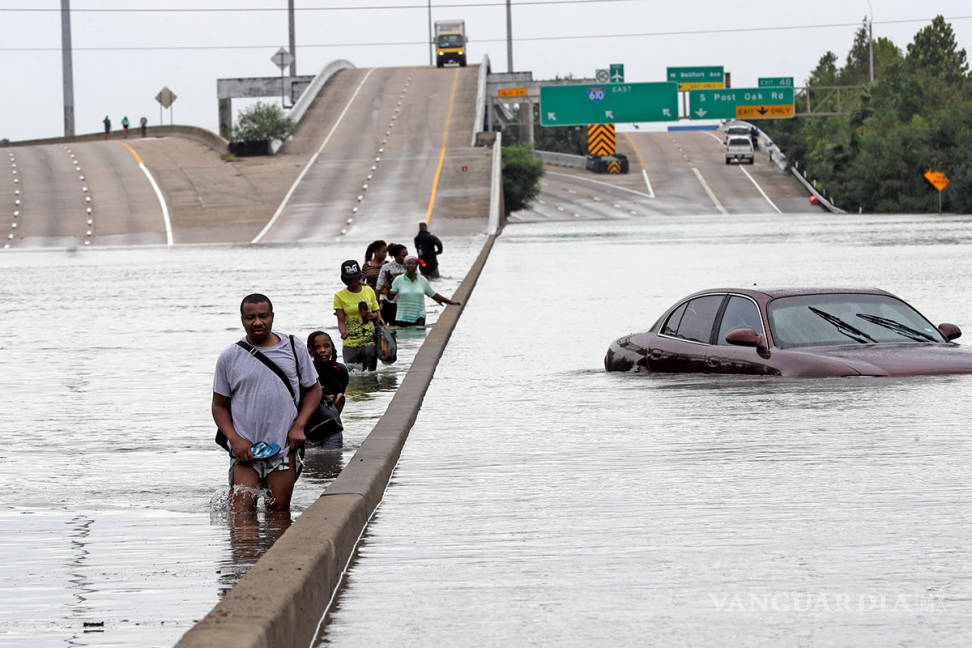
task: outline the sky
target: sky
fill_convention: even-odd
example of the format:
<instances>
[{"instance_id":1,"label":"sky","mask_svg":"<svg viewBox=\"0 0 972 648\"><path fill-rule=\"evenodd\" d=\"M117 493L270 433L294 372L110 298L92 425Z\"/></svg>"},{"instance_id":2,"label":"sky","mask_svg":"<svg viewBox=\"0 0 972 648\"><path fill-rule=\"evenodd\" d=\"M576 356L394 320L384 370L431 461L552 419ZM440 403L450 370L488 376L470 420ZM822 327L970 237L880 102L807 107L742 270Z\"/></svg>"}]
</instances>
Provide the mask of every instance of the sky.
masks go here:
<instances>
[{"instance_id":1,"label":"sky","mask_svg":"<svg viewBox=\"0 0 972 648\"><path fill-rule=\"evenodd\" d=\"M735 87L755 86L760 76L793 76L801 86L826 50L835 51L842 63L853 41L854 32L868 14L874 17L874 37L888 37L902 50L935 15L942 14L952 23L960 47L972 54L972 5L966 0L939 0L927 4L893 0L835 0L758 2L619 0L512 0L513 70L532 71L535 80L558 76L593 77L595 69L622 62L628 82L663 81L668 66L724 65ZM216 79L221 78L280 75L270 58L281 46L288 47L287 0L71 0L76 133L100 132L106 113L116 128L125 114L135 125L143 114L152 126L160 122L160 108L154 97L166 85L178 96L172 112L173 122L217 130ZM317 74L330 60L345 59L359 67L428 65L429 7L432 20L462 18L466 21L469 63L479 62L488 54L494 72L508 71L505 0L295 0L297 74ZM15 140L62 136L63 130L60 0L0 0L0 137Z\"/></svg>"}]
</instances>

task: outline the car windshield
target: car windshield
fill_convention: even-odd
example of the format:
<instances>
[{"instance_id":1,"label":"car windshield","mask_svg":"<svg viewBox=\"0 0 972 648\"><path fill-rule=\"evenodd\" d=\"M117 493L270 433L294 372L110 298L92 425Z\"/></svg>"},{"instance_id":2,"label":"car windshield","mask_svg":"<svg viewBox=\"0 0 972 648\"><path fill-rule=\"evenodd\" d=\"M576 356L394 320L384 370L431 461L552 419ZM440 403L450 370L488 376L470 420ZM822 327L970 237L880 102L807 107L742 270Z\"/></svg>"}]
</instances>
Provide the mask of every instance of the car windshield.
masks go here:
<instances>
[{"instance_id":1,"label":"car windshield","mask_svg":"<svg viewBox=\"0 0 972 648\"><path fill-rule=\"evenodd\" d=\"M866 344L886 342L945 342L944 337L932 324L913 308L899 299L884 295L848 293L831 293L777 298L767 305L767 314L775 345L781 348L842 344Z\"/></svg>"},{"instance_id":2,"label":"car windshield","mask_svg":"<svg viewBox=\"0 0 972 648\"><path fill-rule=\"evenodd\" d=\"M446 48L461 47L463 44L463 37L458 34L448 34L439 36L438 45L441 48Z\"/></svg>"}]
</instances>

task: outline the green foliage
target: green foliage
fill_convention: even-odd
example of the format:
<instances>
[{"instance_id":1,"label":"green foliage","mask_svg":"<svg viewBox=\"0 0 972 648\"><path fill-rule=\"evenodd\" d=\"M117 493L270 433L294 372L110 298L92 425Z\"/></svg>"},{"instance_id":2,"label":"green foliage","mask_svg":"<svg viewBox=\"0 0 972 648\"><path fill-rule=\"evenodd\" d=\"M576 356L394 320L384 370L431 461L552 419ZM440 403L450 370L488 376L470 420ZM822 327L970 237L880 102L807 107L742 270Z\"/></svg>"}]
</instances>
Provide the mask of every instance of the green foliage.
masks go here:
<instances>
[{"instance_id":1,"label":"green foliage","mask_svg":"<svg viewBox=\"0 0 972 648\"><path fill-rule=\"evenodd\" d=\"M515 144L502 149L502 176L505 213L508 214L526 208L529 204L540 192L540 179L544 173L543 161L533 156L532 148L527 145Z\"/></svg>"},{"instance_id":2,"label":"green foliage","mask_svg":"<svg viewBox=\"0 0 972 648\"><path fill-rule=\"evenodd\" d=\"M238 118L232 129L231 142L252 142L277 140L284 141L292 135L295 129L293 120L285 116L281 108L275 104L260 102L239 112Z\"/></svg>"},{"instance_id":3,"label":"green foliage","mask_svg":"<svg viewBox=\"0 0 972 648\"><path fill-rule=\"evenodd\" d=\"M851 211L919 213L938 211L938 192L922 175L929 170L944 171L951 181L942 196L945 210L972 214L972 83L965 51L958 49L951 26L940 16L918 32L904 55L888 38L875 40L875 82L854 95L841 95L841 116L809 117L779 122L767 122L765 130L791 159L802 161L810 178L818 181L839 206ZM837 68L837 57L830 51L824 55L808 81L811 86L867 84L869 64L865 26L858 30L844 68ZM812 110L819 112L839 112L835 97L821 89L811 92ZM802 92L796 99L799 108L805 109L808 97Z\"/></svg>"}]
</instances>

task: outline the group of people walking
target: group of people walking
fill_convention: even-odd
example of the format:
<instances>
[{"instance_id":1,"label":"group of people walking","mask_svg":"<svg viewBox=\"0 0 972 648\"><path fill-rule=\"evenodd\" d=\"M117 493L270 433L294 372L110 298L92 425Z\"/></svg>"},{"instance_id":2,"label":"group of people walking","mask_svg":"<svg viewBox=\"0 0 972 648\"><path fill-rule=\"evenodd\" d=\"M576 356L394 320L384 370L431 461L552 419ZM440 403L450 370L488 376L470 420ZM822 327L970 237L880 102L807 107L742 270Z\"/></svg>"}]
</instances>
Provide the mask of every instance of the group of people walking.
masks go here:
<instances>
[{"instance_id":1,"label":"group of people walking","mask_svg":"<svg viewBox=\"0 0 972 648\"><path fill-rule=\"evenodd\" d=\"M425 326L425 296L441 304L460 304L435 292L428 279L438 277L437 255L442 252L442 244L422 223L414 244L420 256L410 256L405 245L377 240L367 247L364 265L353 259L341 263L340 277L345 287L334 295L333 306L340 334L344 364L337 361L337 349L329 333L317 330L309 334L305 344L295 342L294 336L273 330L274 309L268 296L256 293L244 297L239 308L245 337L224 350L217 361L213 387L212 414L218 428L217 441L229 451L230 508L238 511L255 509L262 488L267 490L266 509L287 512L297 478L302 470L306 438L304 429L324 398L339 411L343 411L349 376L347 364L374 371L377 361L376 326Z\"/></svg>"},{"instance_id":2,"label":"group of people walking","mask_svg":"<svg viewBox=\"0 0 972 648\"><path fill-rule=\"evenodd\" d=\"M375 370L379 353L375 326L413 327L426 325L425 296L430 297L439 304L460 304L434 291L428 279L439 277L437 256L442 253L442 242L429 232L425 223L420 223L415 245L418 256L411 255L404 244L375 240L367 247L363 265L352 259L344 262L341 267L341 279L346 287L335 294L333 305L343 343L342 353L345 363L359 365L368 370Z\"/></svg>"}]
</instances>

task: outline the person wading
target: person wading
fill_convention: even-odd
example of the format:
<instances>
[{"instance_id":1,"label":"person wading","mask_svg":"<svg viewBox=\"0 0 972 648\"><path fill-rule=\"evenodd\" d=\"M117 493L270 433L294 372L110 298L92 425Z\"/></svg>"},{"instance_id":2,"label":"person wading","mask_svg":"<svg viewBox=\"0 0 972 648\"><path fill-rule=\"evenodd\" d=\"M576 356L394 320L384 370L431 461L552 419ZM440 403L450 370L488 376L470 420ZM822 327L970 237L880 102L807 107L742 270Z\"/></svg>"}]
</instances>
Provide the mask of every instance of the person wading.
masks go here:
<instances>
[{"instance_id":1,"label":"person wading","mask_svg":"<svg viewBox=\"0 0 972 648\"><path fill-rule=\"evenodd\" d=\"M350 259L341 264L341 279L347 287L336 293L332 303L343 343L342 354L345 364L355 364L369 371L374 371L377 364L377 352L374 335L374 321L383 322L380 315L378 302L374 291L371 287L362 284L360 266L356 260Z\"/></svg>"},{"instance_id":2,"label":"person wading","mask_svg":"<svg viewBox=\"0 0 972 648\"><path fill-rule=\"evenodd\" d=\"M426 314L425 307L425 296L429 296L439 304L459 305L460 302L449 299L435 292L427 278L418 273L419 261L417 257L411 256L405 259L404 265L406 272L395 279L389 293L397 297L397 304L395 326L424 326Z\"/></svg>"},{"instance_id":3,"label":"person wading","mask_svg":"<svg viewBox=\"0 0 972 648\"><path fill-rule=\"evenodd\" d=\"M441 240L429 231L426 223L422 222L419 225L419 231L414 239L415 251L422 263L420 267L421 273L425 276L431 279L439 278L437 255L442 254L443 248Z\"/></svg>"},{"instance_id":4,"label":"person wading","mask_svg":"<svg viewBox=\"0 0 972 648\"><path fill-rule=\"evenodd\" d=\"M227 439L230 449L229 483L231 488L230 505L234 511L255 510L261 486L269 491L266 503L267 511L289 511L294 486L302 465L302 453L305 442L304 427L320 401L321 389L313 363L304 344L294 344L291 336L273 331L273 308L269 298L261 294L250 294L242 300L240 308L245 338L224 350L217 361L213 387L212 414L219 429ZM278 367L280 376L256 354ZM303 394L303 400L294 397ZM302 402L298 412L297 402Z\"/></svg>"}]
</instances>

